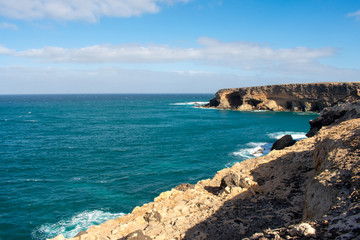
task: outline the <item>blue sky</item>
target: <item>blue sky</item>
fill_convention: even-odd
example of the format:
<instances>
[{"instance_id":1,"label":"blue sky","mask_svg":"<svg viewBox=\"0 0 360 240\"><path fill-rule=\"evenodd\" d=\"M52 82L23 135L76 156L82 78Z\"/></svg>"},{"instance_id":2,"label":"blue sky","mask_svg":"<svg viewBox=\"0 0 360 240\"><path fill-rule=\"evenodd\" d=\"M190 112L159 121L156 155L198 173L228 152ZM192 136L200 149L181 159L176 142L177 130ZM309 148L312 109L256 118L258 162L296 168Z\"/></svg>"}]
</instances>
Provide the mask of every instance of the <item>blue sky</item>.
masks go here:
<instances>
[{"instance_id":1,"label":"blue sky","mask_svg":"<svg viewBox=\"0 0 360 240\"><path fill-rule=\"evenodd\" d=\"M222 88L239 87L288 83L360 81L360 0L227 0L66 0L20 0L14 1L0 0L0 94L90 93L213 93Z\"/></svg>"}]
</instances>

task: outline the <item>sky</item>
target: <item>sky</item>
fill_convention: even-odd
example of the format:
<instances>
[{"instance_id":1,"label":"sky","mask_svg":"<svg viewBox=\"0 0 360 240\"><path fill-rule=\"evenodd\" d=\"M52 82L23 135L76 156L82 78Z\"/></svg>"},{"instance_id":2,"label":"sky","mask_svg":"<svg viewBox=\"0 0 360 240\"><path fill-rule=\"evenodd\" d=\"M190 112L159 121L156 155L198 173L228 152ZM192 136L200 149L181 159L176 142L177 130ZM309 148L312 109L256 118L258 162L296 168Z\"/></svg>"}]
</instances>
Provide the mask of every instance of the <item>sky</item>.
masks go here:
<instances>
[{"instance_id":1,"label":"sky","mask_svg":"<svg viewBox=\"0 0 360 240\"><path fill-rule=\"evenodd\" d=\"M0 94L121 93L214 93L221 88L227 88L292 83L333 82L343 82L360 81L360 0L171 0L0 0Z\"/></svg>"}]
</instances>

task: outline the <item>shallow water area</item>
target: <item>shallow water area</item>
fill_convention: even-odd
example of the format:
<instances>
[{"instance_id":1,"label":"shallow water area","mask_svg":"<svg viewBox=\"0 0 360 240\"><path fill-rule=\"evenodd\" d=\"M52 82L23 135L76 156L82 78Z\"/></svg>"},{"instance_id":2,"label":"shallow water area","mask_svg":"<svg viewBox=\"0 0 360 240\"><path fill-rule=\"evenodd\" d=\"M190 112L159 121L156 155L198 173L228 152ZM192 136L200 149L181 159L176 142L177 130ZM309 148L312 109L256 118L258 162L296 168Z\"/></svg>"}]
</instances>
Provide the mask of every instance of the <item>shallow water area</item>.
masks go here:
<instances>
[{"instance_id":1,"label":"shallow water area","mask_svg":"<svg viewBox=\"0 0 360 240\"><path fill-rule=\"evenodd\" d=\"M153 200L159 193L185 182L195 183L199 180L212 177L218 170L242 160L264 154L269 145L282 134L292 133L294 138L303 137L309 128L309 120L314 119L316 115L290 113L262 112L243 112L196 108L212 98L213 94L147 95L16 95L0 96L0 239L43 239L53 237L61 233L69 237L93 224L97 224L131 211L134 207ZM266 148L260 153L259 148Z\"/></svg>"}]
</instances>

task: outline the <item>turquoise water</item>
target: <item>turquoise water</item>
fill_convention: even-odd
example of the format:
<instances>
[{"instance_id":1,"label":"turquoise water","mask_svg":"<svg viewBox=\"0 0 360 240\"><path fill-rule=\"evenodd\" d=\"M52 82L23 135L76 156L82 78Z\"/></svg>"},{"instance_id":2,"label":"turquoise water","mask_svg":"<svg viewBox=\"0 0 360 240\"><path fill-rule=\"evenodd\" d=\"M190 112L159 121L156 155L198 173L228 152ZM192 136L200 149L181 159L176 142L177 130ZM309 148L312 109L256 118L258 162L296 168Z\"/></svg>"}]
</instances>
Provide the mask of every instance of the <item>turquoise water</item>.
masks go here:
<instances>
[{"instance_id":1,"label":"turquoise water","mask_svg":"<svg viewBox=\"0 0 360 240\"><path fill-rule=\"evenodd\" d=\"M0 239L45 239L61 233L69 237L93 224L100 223L130 212L134 207L153 200L159 193L185 182L195 183L199 180L211 177L219 170L236 162L259 155L257 151L260 147L268 148L270 143L286 133L291 133L298 138L304 137L309 128L308 121L317 116L310 114L259 112L242 112L195 108L193 102L206 102L214 96L210 93L200 95L34 95L0 96Z\"/></svg>"}]
</instances>

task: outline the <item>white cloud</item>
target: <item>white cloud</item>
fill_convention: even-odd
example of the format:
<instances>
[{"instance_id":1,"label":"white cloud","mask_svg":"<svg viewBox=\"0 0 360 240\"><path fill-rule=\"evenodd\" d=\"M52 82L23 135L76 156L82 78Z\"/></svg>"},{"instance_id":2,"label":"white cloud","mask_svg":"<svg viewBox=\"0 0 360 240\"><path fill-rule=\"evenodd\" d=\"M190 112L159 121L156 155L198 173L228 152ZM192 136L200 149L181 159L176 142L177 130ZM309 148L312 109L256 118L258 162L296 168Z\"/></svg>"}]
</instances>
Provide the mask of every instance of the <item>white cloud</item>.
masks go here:
<instances>
[{"instance_id":1,"label":"white cloud","mask_svg":"<svg viewBox=\"0 0 360 240\"><path fill-rule=\"evenodd\" d=\"M220 60L227 65L239 65L250 68L258 66L270 64L271 65L283 62L307 62L326 57L332 56L335 52L335 48L311 48L301 47L277 49L256 43L244 42L232 42L226 43L210 38L199 38L198 43L204 46L203 50L203 56L205 60L219 62Z\"/></svg>"},{"instance_id":2,"label":"white cloud","mask_svg":"<svg viewBox=\"0 0 360 240\"><path fill-rule=\"evenodd\" d=\"M335 48L311 48L301 47L277 49L255 43L241 42L222 42L215 39L207 38L199 38L198 43L202 46L195 48L182 48L172 47L165 45L151 45L143 46L134 44L124 45L97 45L81 48L69 49L57 47L46 47L39 49L33 49L17 52L13 55L23 57L37 59L42 61L55 62L99 63L160 63L183 62L190 62L195 61L203 64L207 64L225 66L239 66L248 69L271 65L276 65L284 63L305 63L314 61L318 59L328 57L335 54Z\"/></svg>"},{"instance_id":3,"label":"white cloud","mask_svg":"<svg viewBox=\"0 0 360 240\"><path fill-rule=\"evenodd\" d=\"M347 14L347 16L351 17L355 17L356 20L360 20L360 10L358 10L358 11Z\"/></svg>"},{"instance_id":4,"label":"white cloud","mask_svg":"<svg viewBox=\"0 0 360 240\"><path fill-rule=\"evenodd\" d=\"M9 55L14 53L14 51L5 47L1 45L0 46L0 55Z\"/></svg>"},{"instance_id":5,"label":"white cloud","mask_svg":"<svg viewBox=\"0 0 360 240\"><path fill-rule=\"evenodd\" d=\"M138 16L147 13L154 13L158 12L163 4L171 5L180 2L186 2L189 0L18 0L14 1L4 0L0 0L0 15L5 17L17 19L41 19L70 20L83 20L92 22L96 22L101 16L116 17L125 17Z\"/></svg>"},{"instance_id":6,"label":"white cloud","mask_svg":"<svg viewBox=\"0 0 360 240\"><path fill-rule=\"evenodd\" d=\"M14 24L9 23L5 22L1 22L0 25L0 29L7 29L18 30L18 27Z\"/></svg>"}]
</instances>

